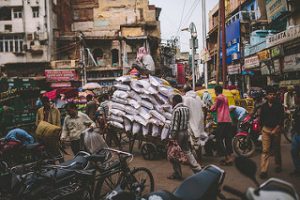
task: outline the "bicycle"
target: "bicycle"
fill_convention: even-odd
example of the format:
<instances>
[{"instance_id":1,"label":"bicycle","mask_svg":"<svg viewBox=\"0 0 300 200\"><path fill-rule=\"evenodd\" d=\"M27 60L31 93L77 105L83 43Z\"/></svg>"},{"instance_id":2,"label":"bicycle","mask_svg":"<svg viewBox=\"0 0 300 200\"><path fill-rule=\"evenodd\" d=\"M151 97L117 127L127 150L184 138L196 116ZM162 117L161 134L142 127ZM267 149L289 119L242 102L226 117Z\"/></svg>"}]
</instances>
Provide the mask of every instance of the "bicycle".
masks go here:
<instances>
[{"instance_id":1,"label":"bicycle","mask_svg":"<svg viewBox=\"0 0 300 200\"><path fill-rule=\"evenodd\" d=\"M129 153L109 148L104 148L99 154L91 155L87 155L86 157L88 161L87 167L83 169L69 169L69 166L55 165L48 165L41 167L44 169L51 169L53 176L49 178L49 172L47 176L42 172L35 172L34 175L38 178L45 178L45 181L39 182L35 188L33 188L33 192L40 191L36 196L28 196L28 198L54 200L78 199L82 200L97 200L104 199L107 194L113 190L116 186L121 184L125 189L130 190L138 183L143 183L144 187L140 191L140 195L144 195L154 191L154 180L151 172L146 168L141 167L135 168L130 168L128 164L132 161L133 155ZM56 187L56 174L61 173L61 171L69 171L73 177L61 182ZM21 187L17 196L24 200L24 192L28 193L25 188L27 184L23 184L25 187ZM113 153L117 154L118 160L113 160ZM128 157L131 160L128 162ZM47 185L42 184L47 182ZM21 181L24 183L27 181Z\"/></svg>"}]
</instances>

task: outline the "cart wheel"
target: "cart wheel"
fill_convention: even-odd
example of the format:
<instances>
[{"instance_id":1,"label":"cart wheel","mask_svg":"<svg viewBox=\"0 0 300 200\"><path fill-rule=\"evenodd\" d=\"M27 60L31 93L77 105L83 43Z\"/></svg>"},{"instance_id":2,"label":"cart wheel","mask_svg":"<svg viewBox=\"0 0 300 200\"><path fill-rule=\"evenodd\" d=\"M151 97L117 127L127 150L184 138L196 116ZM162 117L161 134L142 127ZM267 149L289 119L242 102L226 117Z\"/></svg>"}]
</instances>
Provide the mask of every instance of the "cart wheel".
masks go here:
<instances>
[{"instance_id":1,"label":"cart wheel","mask_svg":"<svg viewBox=\"0 0 300 200\"><path fill-rule=\"evenodd\" d=\"M157 151L161 158L167 158L167 151L166 146L162 145L157 145Z\"/></svg>"},{"instance_id":2,"label":"cart wheel","mask_svg":"<svg viewBox=\"0 0 300 200\"><path fill-rule=\"evenodd\" d=\"M156 146L152 143L145 143L142 145L141 152L141 153L144 159L147 160L154 160L154 159L156 156Z\"/></svg>"}]
</instances>

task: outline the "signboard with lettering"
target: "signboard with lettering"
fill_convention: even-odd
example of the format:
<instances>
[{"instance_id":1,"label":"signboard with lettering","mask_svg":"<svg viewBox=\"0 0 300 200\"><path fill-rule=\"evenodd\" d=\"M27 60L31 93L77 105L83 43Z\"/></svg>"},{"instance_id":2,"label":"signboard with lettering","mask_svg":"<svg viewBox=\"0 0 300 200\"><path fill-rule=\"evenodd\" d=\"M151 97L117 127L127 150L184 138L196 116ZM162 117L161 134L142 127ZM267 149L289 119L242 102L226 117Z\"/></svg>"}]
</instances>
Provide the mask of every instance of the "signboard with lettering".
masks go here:
<instances>
[{"instance_id":1,"label":"signboard with lettering","mask_svg":"<svg viewBox=\"0 0 300 200\"><path fill-rule=\"evenodd\" d=\"M45 73L46 79L48 82L65 81L65 82L70 81L78 81L79 79L77 72L74 70L45 70Z\"/></svg>"},{"instance_id":2,"label":"signboard with lettering","mask_svg":"<svg viewBox=\"0 0 300 200\"><path fill-rule=\"evenodd\" d=\"M227 66L227 70L229 75L240 74L240 64L232 64L234 65L229 65Z\"/></svg>"},{"instance_id":3,"label":"signboard with lettering","mask_svg":"<svg viewBox=\"0 0 300 200\"><path fill-rule=\"evenodd\" d=\"M270 54L272 58L275 58L281 56L283 53L282 46L276 46L270 49Z\"/></svg>"},{"instance_id":4,"label":"signboard with lettering","mask_svg":"<svg viewBox=\"0 0 300 200\"><path fill-rule=\"evenodd\" d=\"M51 67L54 69L62 69L75 68L76 66L76 61L74 60L59 60L55 61L52 61L51 63Z\"/></svg>"},{"instance_id":5,"label":"signboard with lettering","mask_svg":"<svg viewBox=\"0 0 300 200\"><path fill-rule=\"evenodd\" d=\"M275 20L284 12L288 11L287 2L286 0L266 0L266 9L268 21L270 23Z\"/></svg>"},{"instance_id":6,"label":"signboard with lettering","mask_svg":"<svg viewBox=\"0 0 300 200\"><path fill-rule=\"evenodd\" d=\"M300 53L296 54L295 54L287 56L284 57L284 67L283 71L285 72L289 72L300 71Z\"/></svg>"},{"instance_id":7,"label":"signboard with lettering","mask_svg":"<svg viewBox=\"0 0 300 200\"><path fill-rule=\"evenodd\" d=\"M8 100L12 99L19 96L19 93L17 89L12 89L10 90L9 90L5 92L0 93L0 102L4 102Z\"/></svg>"},{"instance_id":8,"label":"signboard with lettering","mask_svg":"<svg viewBox=\"0 0 300 200\"><path fill-rule=\"evenodd\" d=\"M60 88L71 87L71 82L59 82L57 83L51 83L51 87L54 88Z\"/></svg>"},{"instance_id":9,"label":"signboard with lettering","mask_svg":"<svg viewBox=\"0 0 300 200\"><path fill-rule=\"evenodd\" d=\"M258 67L260 64L260 63L259 59L257 55L253 56L250 57L246 58L245 57L244 63L245 69L250 69Z\"/></svg>"},{"instance_id":10,"label":"signboard with lettering","mask_svg":"<svg viewBox=\"0 0 300 200\"><path fill-rule=\"evenodd\" d=\"M266 40L267 48L290 41L297 38L300 38L300 26L295 26L277 34L272 35L267 37Z\"/></svg>"},{"instance_id":11,"label":"signboard with lettering","mask_svg":"<svg viewBox=\"0 0 300 200\"><path fill-rule=\"evenodd\" d=\"M257 54L260 61L264 61L269 59L270 57L270 55L269 50L265 50L263 51L257 53Z\"/></svg>"}]
</instances>

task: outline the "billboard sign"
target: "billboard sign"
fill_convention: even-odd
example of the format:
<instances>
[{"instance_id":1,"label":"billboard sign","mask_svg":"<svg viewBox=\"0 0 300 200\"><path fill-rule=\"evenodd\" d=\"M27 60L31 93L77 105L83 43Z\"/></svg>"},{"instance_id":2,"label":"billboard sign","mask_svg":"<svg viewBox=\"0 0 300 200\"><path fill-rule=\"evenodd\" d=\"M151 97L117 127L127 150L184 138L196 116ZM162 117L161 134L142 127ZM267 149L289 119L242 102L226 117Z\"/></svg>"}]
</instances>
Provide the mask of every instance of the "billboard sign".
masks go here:
<instances>
[{"instance_id":1,"label":"billboard sign","mask_svg":"<svg viewBox=\"0 0 300 200\"><path fill-rule=\"evenodd\" d=\"M78 81L79 79L78 75L76 71L77 70L45 70L46 81L47 80L49 82L55 82L62 81L66 82L71 81Z\"/></svg>"}]
</instances>

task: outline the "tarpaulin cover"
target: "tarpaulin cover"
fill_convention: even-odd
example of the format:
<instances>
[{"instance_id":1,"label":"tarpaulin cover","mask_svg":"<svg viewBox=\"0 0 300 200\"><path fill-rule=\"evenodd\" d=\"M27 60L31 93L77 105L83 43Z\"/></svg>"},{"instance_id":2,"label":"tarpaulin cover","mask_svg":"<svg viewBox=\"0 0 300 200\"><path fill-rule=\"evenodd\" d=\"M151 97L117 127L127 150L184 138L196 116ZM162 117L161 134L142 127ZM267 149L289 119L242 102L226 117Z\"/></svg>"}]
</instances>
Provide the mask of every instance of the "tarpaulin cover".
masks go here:
<instances>
[{"instance_id":1,"label":"tarpaulin cover","mask_svg":"<svg viewBox=\"0 0 300 200\"><path fill-rule=\"evenodd\" d=\"M60 94L64 94L66 99L71 98L73 98L78 96L78 92L77 89L73 88L67 88L63 89L57 89L44 93L43 97L44 96L46 96L51 100L56 99L56 97Z\"/></svg>"}]
</instances>

